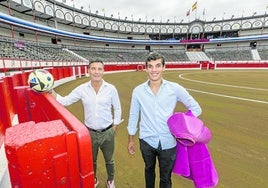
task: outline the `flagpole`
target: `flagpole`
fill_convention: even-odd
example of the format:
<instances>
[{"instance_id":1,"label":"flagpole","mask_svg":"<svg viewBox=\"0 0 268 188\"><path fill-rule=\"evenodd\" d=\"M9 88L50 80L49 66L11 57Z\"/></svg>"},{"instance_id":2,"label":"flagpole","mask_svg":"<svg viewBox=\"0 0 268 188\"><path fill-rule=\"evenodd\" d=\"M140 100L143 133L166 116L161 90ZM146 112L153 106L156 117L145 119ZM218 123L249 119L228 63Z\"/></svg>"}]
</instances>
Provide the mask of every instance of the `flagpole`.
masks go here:
<instances>
[{"instance_id":1,"label":"flagpole","mask_svg":"<svg viewBox=\"0 0 268 188\"><path fill-rule=\"evenodd\" d=\"M197 1L192 5L191 10L192 12L195 11L195 20L197 17L197 5L198 1Z\"/></svg>"},{"instance_id":2,"label":"flagpole","mask_svg":"<svg viewBox=\"0 0 268 188\"><path fill-rule=\"evenodd\" d=\"M189 14L188 21L189 22L190 22L191 14Z\"/></svg>"},{"instance_id":3,"label":"flagpole","mask_svg":"<svg viewBox=\"0 0 268 188\"><path fill-rule=\"evenodd\" d=\"M197 7L195 10L195 21L197 18Z\"/></svg>"},{"instance_id":4,"label":"flagpole","mask_svg":"<svg viewBox=\"0 0 268 188\"><path fill-rule=\"evenodd\" d=\"M90 2L88 6L89 12L91 15L91 9Z\"/></svg>"}]
</instances>

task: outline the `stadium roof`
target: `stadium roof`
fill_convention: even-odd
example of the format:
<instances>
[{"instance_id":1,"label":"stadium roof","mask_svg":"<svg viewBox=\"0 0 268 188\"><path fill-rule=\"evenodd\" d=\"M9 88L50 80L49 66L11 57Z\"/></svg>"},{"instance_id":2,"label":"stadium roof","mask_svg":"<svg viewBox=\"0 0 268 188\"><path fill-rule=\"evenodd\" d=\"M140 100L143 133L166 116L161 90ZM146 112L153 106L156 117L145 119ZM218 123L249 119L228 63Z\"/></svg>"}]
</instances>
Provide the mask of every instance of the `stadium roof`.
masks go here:
<instances>
[{"instance_id":1,"label":"stadium roof","mask_svg":"<svg viewBox=\"0 0 268 188\"><path fill-rule=\"evenodd\" d=\"M197 18L202 19L209 20L227 18L235 17L233 18L241 17L242 15L246 17L256 15L260 15L264 14L267 9L268 4L267 0L250 1L240 0L232 1L234 0L219 0L215 1L207 0L192 0L188 1L182 0L171 0L167 1L157 0L134 0L112 0L112 4L110 0L92 0L88 1L80 0L56 0L61 3L67 4L76 8L81 9L94 13L99 12L97 13L101 15L112 16L116 18L120 17L121 19L136 20L136 21L140 19L143 21L147 20L150 21L153 19L157 22L159 21L166 22L169 20L172 21L181 22L182 19L185 22L191 21ZM189 10L189 16L186 15Z\"/></svg>"},{"instance_id":2,"label":"stadium roof","mask_svg":"<svg viewBox=\"0 0 268 188\"><path fill-rule=\"evenodd\" d=\"M8 15L4 14L0 12L0 21L5 23L14 25L20 27L38 31L51 34L55 34L60 36L74 38L78 39L95 41L102 42L116 43L133 44L138 44L155 45L159 44L164 45L175 45L182 44L185 42L182 40L139 40L114 38L102 37L80 34L61 30L42 25L27 21ZM217 39L210 39L203 41L189 41L192 43L212 43L233 42L242 41L257 40L261 40L268 39L268 35L264 35L258 35L242 37L219 38Z\"/></svg>"}]
</instances>

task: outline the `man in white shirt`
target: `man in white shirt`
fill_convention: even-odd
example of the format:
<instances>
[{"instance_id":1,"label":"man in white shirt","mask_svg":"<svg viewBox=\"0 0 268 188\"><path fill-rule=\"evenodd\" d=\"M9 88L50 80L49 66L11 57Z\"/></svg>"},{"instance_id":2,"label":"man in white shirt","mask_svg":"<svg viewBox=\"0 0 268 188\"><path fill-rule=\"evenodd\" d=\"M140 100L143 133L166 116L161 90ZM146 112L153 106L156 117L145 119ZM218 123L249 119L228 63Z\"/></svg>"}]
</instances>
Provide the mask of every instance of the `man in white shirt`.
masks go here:
<instances>
[{"instance_id":1,"label":"man in white shirt","mask_svg":"<svg viewBox=\"0 0 268 188\"><path fill-rule=\"evenodd\" d=\"M63 97L58 94L52 90L52 94L56 99L60 103L65 106L71 105L81 99L83 105L84 111L84 122L89 131L91 137L95 178L95 188L99 183L98 179L96 175L97 169L97 159L99 148L102 152L105 160L107 175L108 175L107 182L107 188L114 188L114 150L115 132L117 129L118 125L122 122L121 117L122 112L121 107L119 96L117 90L114 85L110 84L103 80L104 68L104 63L100 60L95 60L90 62L88 68L90 77L90 81L80 85L70 92L67 96Z\"/></svg>"}]
</instances>

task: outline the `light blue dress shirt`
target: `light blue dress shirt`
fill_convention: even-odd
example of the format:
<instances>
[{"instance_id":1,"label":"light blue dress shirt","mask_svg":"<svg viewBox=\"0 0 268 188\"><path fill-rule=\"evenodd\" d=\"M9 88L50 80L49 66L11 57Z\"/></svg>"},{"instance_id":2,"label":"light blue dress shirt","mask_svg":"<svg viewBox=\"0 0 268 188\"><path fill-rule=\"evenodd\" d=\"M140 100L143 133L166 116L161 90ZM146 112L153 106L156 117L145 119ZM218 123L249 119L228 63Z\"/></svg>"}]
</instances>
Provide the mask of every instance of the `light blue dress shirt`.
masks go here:
<instances>
[{"instance_id":1,"label":"light blue dress shirt","mask_svg":"<svg viewBox=\"0 0 268 188\"><path fill-rule=\"evenodd\" d=\"M97 130L105 129L106 128L113 123L117 125L122 122L121 117L122 111L118 93L114 85L108 83L103 80L103 82L97 94L94 89L91 85L91 81L86 83L82 84L74 89L69 95L63 97L57 94L56 100L63 105L67 106L81 100L83 105L84 111L84 122L86 126L92 129ZM112 115L112 109L114 110Z\"/></svg>"},{"instance_id":2,"label":"light blue dress shirt","mask_svg":"<svg viewBox=\"0 0 268 188\"><path fill-rule=\"evenodd\" d=\"M149 80L136 87L133 91L132 95L129 118L128 124L127 128L129 135L135 135L138 130L138 121L140 117L139 128L139 138L144 140L150 145L154 148L158 148L160 142L162 149L169 149L176 146L176 140L172 135L167 124L168 119L174 112L174 110L178 102L183 103L185 107L193 113L196 117L200 115L202 111L201 108L194 98L180 85L176 83L168 81L163 79L160 87L157 94L154 95L149 86Z\"/></svg>"}]
</instances>

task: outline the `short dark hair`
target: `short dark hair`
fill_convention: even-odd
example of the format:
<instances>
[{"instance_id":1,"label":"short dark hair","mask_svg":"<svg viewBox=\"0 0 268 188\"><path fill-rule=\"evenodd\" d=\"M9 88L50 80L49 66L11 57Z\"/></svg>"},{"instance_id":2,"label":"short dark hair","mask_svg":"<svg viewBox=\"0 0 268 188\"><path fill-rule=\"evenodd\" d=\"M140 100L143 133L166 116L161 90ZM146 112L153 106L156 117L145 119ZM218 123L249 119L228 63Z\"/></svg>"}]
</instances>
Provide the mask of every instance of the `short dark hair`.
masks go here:
<instances>
[{"instance_id":1,"label":"short dark hair","mask_svg":"<svg viewBox=\"0 0 268 188\"><path fill-rule=\"evenodd\" d=\"M92 63L102 63L104 65L103 61L100 59L94 59L96 60L91 60L88 65L89 68L91 64Z\"/></svg>"},{"instance_id":2,"label":"short dark hair","mask_svg":"<svg viewBox=\"0 0 268 188\"><path fill-rule=\"evenodd\" d=\"M161 59L162 65L165 66L165 59L163 55L157 52L150 52L147 58L146 59L145 64L147 68L147 66L149 61Z\"/></svg>"}]
</instances>

